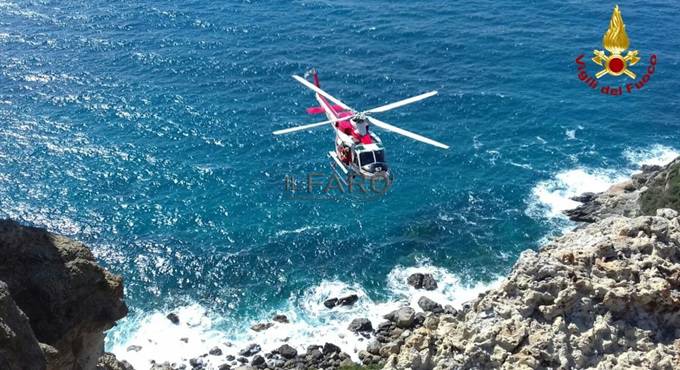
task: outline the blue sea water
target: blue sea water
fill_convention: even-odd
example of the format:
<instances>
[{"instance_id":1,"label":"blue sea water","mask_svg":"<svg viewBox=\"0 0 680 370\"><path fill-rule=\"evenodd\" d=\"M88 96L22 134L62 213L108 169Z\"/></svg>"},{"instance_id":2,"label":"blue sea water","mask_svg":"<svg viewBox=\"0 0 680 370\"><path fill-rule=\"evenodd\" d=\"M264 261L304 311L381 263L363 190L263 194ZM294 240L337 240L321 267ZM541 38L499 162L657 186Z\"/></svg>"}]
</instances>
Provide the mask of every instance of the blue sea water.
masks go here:
<instances>
[{"instance_id":1,"label":"blue sea water","mask_svg":"<svg viewBox=\"0 0 680 370\"><path fill-rule=\"evenodd\" d=\"M68 235L90 244L102 265L124 277L131 315L109 333L107 348L142 369L152 360L181 362L218 344L228 353L253 340L272 347L286 340L297 346L334 339L352 354L365 343L344 330L350 318L361 315L377 319L383 312L420 296L404 284L405 277L412 271L432 271L440 281L440 288L430 294L439 301L461 304L508 272L520 253L571 226L559 212L576 204L568 198L580 192L601 190L636 170L640 164L664 163L678 154L680 55L677 1L620 1L632 49L640 50L641 62L630 69L643 76L652 53L659 57L654 75L643 89L618 97L604 96L578 80L575 58L584 53L590 76L598 70L588 56L601 46L614 3L577 1L153 1L43 1L0 1L0 215ZM313 201L289 198L284 188L284 177L329 172L333 135L327 127L276 138L270 131L319 119L304 112L316 103L312 94L289 77L317 67L323 88L355 108L367 108L435 89L441 94L424 102L379 115L382 120L452 145L445 151L380 131L396 181L386 196L380 198L344 197ZM324 297L354 291L363 297L355 308L330 312L322 307ZM285 312L291 320L260 335L247 329L252 323L267 320L275 312ZM179 312L182 324L175 328L163 316L170 311ZM605 77L600 84L620 85L625 78ZM127 352L132 343L144 346L141 352Z\"/></svg>"}]
</instances>

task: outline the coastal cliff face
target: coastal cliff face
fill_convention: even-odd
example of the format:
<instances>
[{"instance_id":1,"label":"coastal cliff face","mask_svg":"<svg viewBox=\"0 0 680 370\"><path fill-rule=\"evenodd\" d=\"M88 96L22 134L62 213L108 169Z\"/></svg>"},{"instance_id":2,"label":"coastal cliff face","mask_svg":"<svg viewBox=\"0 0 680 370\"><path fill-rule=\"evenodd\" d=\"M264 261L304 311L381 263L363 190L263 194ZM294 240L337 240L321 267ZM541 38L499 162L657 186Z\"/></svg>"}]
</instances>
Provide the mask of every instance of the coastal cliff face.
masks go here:
<instances>
[{"instance_id":1,"label":"coastal cliff face","mask_svg":"<svg viewBox=\"0 0 680 370\"><path fill-rule=\"evenodd\" d=\"M566 213L574 220L590 222L542 247L538 252L527 251L522 254L509 277L499 288L488 291L457 314L428 314L426 325L413 331L411 335L396 342L398 350L385 360L385 369L656 369L680 369L680 215L680 158L663 167L648 167L631 179L599 194L586 194L576 199L584 204Z\"/></svg>"},{"instance_id":2,"label":"coastal cliff face","mask_svg":"<svg viewBox=\"0 0 680 370\"><path fill-rule=\"evenodd\" d=\"M544 246L539 252L527 251L523 253L507 280L498 288L486 293L458 315L441 315L436 318L436 324L418 329L404 341L399 353L387 359L387 369L545 369L591 368L596 369L680 369L680 218L675 210L665 209L659 212L660 216L631 218L612 217L572 232Z\"/></svg>"},{"instance_id":3,"label":"coastal cliff face","mask_svg":"<svg viewBox=\"0 0 680 370\"><path fill-rule=\"evenodd\" d=\"M644 215L655 215L657 209L664 208L670 208L680 212L680 157L665 166L643 166L642 171L633 175L630 180L615 185L605 192L599 193L587 193L573 199L584 203L576 208L565 212L572 220L582 222L593 222L612 216L619 216L634 217Z\"/></svg>"},{"instance_id":4,"label":"coastal cliff face","mask_svg":"<svg viewBox=\"0 0 680 370\"><path fill-rule=\"evenodd\" d=\"M112 327L115 321L127 315L127 307L124 302L122 279L98 266L91 252L85 245L62 236L52 234L42 229L22 226L13 221L3 220L0 224L0 368L9 370L20 369L88 370L97 368L97 363L103 354L104 332Z\"/></svg>"}]
</instances>

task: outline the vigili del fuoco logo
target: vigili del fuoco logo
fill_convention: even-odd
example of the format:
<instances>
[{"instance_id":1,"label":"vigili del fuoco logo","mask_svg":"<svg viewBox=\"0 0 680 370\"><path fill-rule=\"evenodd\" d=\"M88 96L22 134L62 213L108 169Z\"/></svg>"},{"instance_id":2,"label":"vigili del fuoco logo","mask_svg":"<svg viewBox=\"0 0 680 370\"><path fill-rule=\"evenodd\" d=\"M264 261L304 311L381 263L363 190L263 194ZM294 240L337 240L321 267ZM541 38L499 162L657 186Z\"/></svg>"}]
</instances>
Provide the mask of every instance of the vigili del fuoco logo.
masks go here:
<instances>
[{"instance_id":1,"label":"vigili del fuoco logo","mask_svg":"<svg viewBox=\"0 0 680 370\"><path fill-rule=\"evenodd\" d=\"M608 29L603 38L603 46L605 51L595 49L591 60L602 69L593 76L587 75L586 64L582 59L586 56L582 53L576 60L579 79L594 90L598 88L602 94L614 96L618 96L640 90L648 83L655 71L657 57L653 53L649 58L649 64L646 69L633 68L640 60L638 50L629 50L629 41L619 7L616 5L612 14ZM599 86L600 79L606 75L616 78L622 78L626 80L623 84ZM641 74L640 78L636 77Z\"/></svg>"}]
</instances>

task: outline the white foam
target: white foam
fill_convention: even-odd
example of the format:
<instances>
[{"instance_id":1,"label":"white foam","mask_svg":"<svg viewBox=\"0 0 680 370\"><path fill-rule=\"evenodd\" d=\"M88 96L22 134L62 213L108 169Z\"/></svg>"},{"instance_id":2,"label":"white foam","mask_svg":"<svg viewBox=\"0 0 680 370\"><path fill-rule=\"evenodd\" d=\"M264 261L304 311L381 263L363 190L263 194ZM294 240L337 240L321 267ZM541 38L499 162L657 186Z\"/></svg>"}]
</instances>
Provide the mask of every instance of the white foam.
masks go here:
<instances>
[{"instance_id":1,"label":"white foam","mask_svg":"<svg viewBox=\"0 0 680 370\"><path fill-rule=\"evenodd\" d=\"M275 311L253 320L245 320L238 326L219 319L204 308L196 304L174 310L180 318L180 325L174 325L160 312L153 312L136 319L125 319L108 337L111 351L137 368L149 368L152 359L157 362L186 363L189 359L201 356L214 346L220 347L224 353L220 356L207 356L203 358L211 370L226 362L225 356L230 354L238 357L238 351L253 343L260 344L263 353L269 352L286 343L303 353L309 345L329 342L338 345L357 361L359 351L364 349L370 340L350 332L347 328L352 319L360 317L368 318L376 326L384 320L382 316L408 303L418 311L417 300L424 295L442 304L450 304L458 308L465 302L476 298L478 294L498 284L500 279L488 284L476 283L469 285L463 284L460 278L444 269L428 265L415 267L396 266L387 276L387 294L389 298L383 301L372 300L361 286L337 281L324 281L298 295L291 296L286 305L276 312L287 315L290 323L276 323L269 329L257 333L248 327L257 322L270 322ZM407 276L415 272L428 272L433 274L439 285L435 291L415 290L406 283ZM329 298L344 296L356 293L359 299L352 307L326 308L322 303ZM127 351L129 345L143 346L139 352ZM182 342L180 338L188 338L188 343Z\"/></svg>"},{"instance_id":2,"label":"white foam","mask_svg":"<svg viewBox=\"0 0 680 370\"><path fill-rule=\"evenodd\" d=\"M625 167L617 169L592 168L584 167L560 171L548 180L540 181L532 190L527 209L527 214L532 217L538 218L559 219L566 220L563 211L577 207L580 203L570 198L588 192L603 192L613 185L626 180L643 165L665 165L677 157L680 153L673 148L657 144L647 148L631 149L626 149L623 154L628 162Z\"/></svg>"},{"instance_id":3,"label":"white foam","mask_svg":"<svg viewBox=\"0 0 680 370\"><path fill-rule=\"evenodd\" d=\"M143 315L133 316L122 321L119 325L109 336L109 341L113 343L110 350L121 358L131 363L135 368L142 369L150 368L152 359L180 364L205 353L214 346L226 347L227 339L223 333L215 329L215 321L204 308L196 304L175 309L181 321L179 325L172 324L162 312L153 312ZM141 346L141 351L128 351L128 346ZM212 367L219 365L211 362ZM181 340L186 337L187 343Z\"/></svg>"},{"instance_id":4,"label":"white foam","mask_svg":"<svg viewBox=\"0 0 680 370\"><path fill-rule=\"evenodd\" d=\"M539 182L532 190L532 200L529 205L528 212L531 216L536 216L552 218L563 217L563 211L577 207L580 203L573 200L571 198L586 192L601 192L606 190L615 183L625 180L626 175L613 170L580 168L558 172L552 179Z\"/></svg>"},{"instance_id":5,"label":"white foam","mask_svg":"<svg viewBox=\"0 0 680 370\"><path fill-rule=\"evenodd\" d=\"M464 283L459 276L451 273L446 269L426 264L421 266L409 267L397 266L388 274L388 287L394 297L400 297L418 311L422 311L417 304L418 300L423 296L431 299L443 305L450 305L458 309L465 303L475 299L481 293L499 285L502 280L501 278L497 278L490 283L472 282L468 284ZM407 277L416 272L432 274L435 279L438 283L438 288L432 291L419 290L407 284Z\"/></svg>"},{"instance_id":6,"label":"white foam","mask_svg":"<svg viewBox=\"0 0 680 370\"><path fill-rule=\"evenodd\" d=\"M646 165L657 165L662 166L669 163L680 155L680 151L670 147L657 144L645 149L633 149L629 148L624 151L624 157L630 162L639 166Z\"/></svg>"}]
</instances>

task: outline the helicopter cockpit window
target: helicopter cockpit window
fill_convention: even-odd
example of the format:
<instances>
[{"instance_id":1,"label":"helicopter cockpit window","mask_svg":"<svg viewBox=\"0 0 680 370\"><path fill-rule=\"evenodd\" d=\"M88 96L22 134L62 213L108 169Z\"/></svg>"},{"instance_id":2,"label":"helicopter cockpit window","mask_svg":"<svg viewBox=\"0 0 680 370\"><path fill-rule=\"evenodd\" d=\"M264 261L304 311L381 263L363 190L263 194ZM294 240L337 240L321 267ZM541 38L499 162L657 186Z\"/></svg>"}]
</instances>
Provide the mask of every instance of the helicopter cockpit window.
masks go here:
<instances>
[{"instance_id":1,"label":"helicopter cockpit window","mask_svg":"<svg viewBox=\"0 0 680 370\"><path fill-rule=\"evenodd\" d=\"M375 157L375 161L378 162L384 163L385 161L384 150L378 150L374 152Z\"/></svg>"},{"instance_id":2,"label":"helicopter cockpit window","mask_svg":"<svg viewBox=\"0 0 680 370\"><path fill-rule=\"evenodd\" d=\"M364 166L372 163L376 160L374 160L373 152L367 151L368 152L363 152L359 153L360 158L361 166Z\"/></svg>"}]
</instances>

